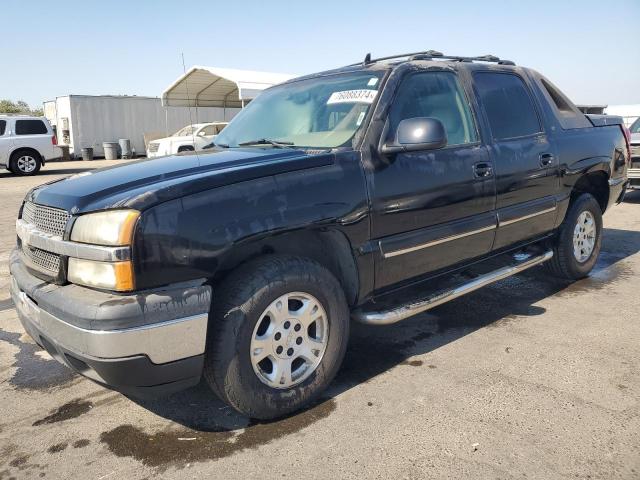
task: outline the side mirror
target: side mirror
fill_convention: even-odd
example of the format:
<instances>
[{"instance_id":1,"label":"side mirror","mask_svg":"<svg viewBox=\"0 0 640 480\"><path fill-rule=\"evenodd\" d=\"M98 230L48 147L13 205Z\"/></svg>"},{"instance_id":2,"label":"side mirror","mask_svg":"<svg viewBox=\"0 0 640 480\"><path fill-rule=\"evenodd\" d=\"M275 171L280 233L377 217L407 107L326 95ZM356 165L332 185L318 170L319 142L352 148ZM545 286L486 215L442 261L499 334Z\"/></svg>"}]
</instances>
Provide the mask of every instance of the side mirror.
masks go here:
<instances>
[{"instance_id":1,"label":"side mirror","mask_svg":"<svg viewBox=\"0 0 640 480\"><path fill-rule=\"evenodd\" d=\"M427 117L417 117L402 120L398 125L394 142L390 144L384 144L381 149L381 153L388 154L402 152L438 149L447 145L447 136L443 125L438 119Z\"/></svg>"}]
</instances>

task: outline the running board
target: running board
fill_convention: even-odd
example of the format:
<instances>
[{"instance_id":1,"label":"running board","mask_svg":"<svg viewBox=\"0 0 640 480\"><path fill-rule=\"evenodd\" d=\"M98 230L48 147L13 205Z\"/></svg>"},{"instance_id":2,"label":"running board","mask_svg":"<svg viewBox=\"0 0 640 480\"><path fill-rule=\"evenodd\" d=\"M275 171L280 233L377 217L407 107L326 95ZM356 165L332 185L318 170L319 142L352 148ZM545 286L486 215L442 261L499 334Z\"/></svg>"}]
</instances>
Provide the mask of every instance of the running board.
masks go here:
<instances>
[{"instance_id":1,"label":"running board","mask_svg":"<svg viewBox=\"0 0 640 480\"><path fill-rule=\"evenodd\" d=\"M521 272L551 259L554 251L548 251L543 254L533 257L529 256L515 264L507 266L479 276L468 282L453 288L442 291L426 298L391 309L380 311L369 311L355 310L352 314L353 319L363 324L374 325L383 325L392 324L428 310L493 283Z\"/></svg>"}]
</instances>

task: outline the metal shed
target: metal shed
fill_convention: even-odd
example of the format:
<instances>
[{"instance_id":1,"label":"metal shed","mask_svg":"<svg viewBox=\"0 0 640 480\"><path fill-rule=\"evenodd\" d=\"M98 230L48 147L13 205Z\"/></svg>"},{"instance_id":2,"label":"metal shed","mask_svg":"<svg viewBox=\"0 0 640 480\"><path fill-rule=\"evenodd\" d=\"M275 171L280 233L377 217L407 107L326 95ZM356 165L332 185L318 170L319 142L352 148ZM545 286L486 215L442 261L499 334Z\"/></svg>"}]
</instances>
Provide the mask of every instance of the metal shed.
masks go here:
<instances>
[{"instance_id":1,"label":"metal shed","mask_svg":"<svg viewBox=\"0 0 640 480\"><path fill-rule=\"evenodd\" d=\"M201 66L193 66L162 93L162 102L164 106L173 106L240 108L257 96L261 91L276 84L281 83L294 77L294 75L275 73Z\"/></svg>"}]
</instances>

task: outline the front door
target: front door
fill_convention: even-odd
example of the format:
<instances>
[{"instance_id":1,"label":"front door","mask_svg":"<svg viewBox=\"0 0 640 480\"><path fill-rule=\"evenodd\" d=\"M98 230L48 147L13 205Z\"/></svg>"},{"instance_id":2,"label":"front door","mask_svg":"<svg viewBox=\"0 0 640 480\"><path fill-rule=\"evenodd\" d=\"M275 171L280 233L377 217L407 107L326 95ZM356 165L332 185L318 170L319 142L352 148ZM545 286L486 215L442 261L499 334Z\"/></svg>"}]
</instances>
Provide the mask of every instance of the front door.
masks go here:
<instances>
[{"instance_id":1,"label":"front door","mask_svg":"<svg viewBox=\"0 0 640 480\"><path fill-rule=\"evenodd\" d=\"M490 153L495 167L497 196L496 207L499 222L494 249L498 249L539 235L554 228L556 216L556 195L559 189L558 163L554 149L547 137L532 96L524 79L515 73L499 72L478 72L473 75L474 84L491 132Z\"/></svg>"},{"instance_id":2,"label":"front door","mask_svg":"<svg viewBox=\"0 0 640 480\"><path fill-rule=\"evenodd\" d=\"M448 139L446 147L435 150L398 153L387 158L383 164L368 171L368 181L371 197L372 237L376 240L380 255L376 263L376 289L381 289L489 252L493 243L496 224L493 169L487 149L480 141L477 127L469 102L456 73L449 71L423 71L408 74L402 79L387 118L389 138L393 136L400 121L407 118L422 117L437 118L444 125Z\"/></svg>"}]
</instances>

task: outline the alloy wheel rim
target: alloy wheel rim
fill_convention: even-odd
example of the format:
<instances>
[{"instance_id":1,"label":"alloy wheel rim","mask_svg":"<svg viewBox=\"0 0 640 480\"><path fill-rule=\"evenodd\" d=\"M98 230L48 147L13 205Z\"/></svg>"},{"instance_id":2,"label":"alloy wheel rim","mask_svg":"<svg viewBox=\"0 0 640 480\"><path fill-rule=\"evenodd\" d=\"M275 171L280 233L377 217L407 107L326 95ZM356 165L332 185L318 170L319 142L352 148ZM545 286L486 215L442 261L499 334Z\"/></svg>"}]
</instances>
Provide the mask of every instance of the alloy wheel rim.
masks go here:
<instances>
[{"instance_id":1,"label":"alloy wheel rim","mask_svg":"<svg viewBox=\"0 0 640 480\"><path fill-rule=\"evenodd\" d=\"M34 171L36 167L37 163L34 157L25 155L18 158L17 163L19 170L25 173L30 173Z\"/></svg>"},{"instance_id":2,"label":"alloy wheel rim","mask_svg":"<svg viewBox=\"0 0 640 480\"><path fill-rule=\"evenodd\" d=\"M317 369L324 355L328 341L329 329L327 314L321 303L312 295L302 292L290 292L279 297L269 305L261 315L253 331L250 346L250 356L253 369L260 381L273 388L282 389L290 388L303 382Z\"/></svg>"},{"instance_id":3,"label":"alloy wheel rim","mask_svg":"<svg viewBox=\"0 0 640 480\"><path fill-rule=\"evenodd\" d=\"M582 263L588 260L594 251L596 239L596 226L595 219L592 213L588 211L583 211L579 216L574 229L573 240L573 248L574 256L578 262Z\"/></svg>"}]
</instances>

